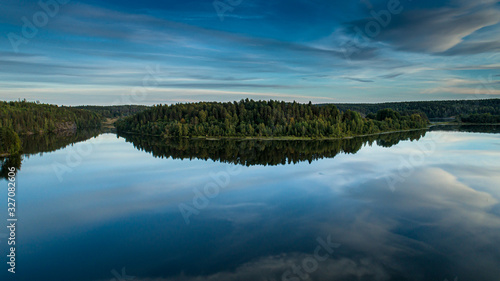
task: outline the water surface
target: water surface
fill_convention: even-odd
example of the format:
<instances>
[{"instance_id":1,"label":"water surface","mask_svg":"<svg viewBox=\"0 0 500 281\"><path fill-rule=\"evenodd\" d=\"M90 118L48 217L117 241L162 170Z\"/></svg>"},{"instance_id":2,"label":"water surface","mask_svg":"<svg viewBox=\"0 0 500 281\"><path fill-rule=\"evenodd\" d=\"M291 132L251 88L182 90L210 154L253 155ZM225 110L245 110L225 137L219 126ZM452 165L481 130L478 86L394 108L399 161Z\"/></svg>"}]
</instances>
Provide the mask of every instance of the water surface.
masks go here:
<instances>
[{"instance_id":1,"label":"water surface","mask_svg":"<svg viewBox=\"0 0 500 281\"><path fill-rule=\"evenodd\" d=\"M202 141L144 139L112 134L88 135L62 144L62 149L45 148L43 155L31 150L29 158L25 155L17 178L18 188L17 272L14 280L113 280L156 280L454 280L498 280L500 255L500 160L500 135L491 130L445 131L441 130L328 142ZM6 259L3 255L2 280L8 280ZM330 253L319 241L332 242ZM6 242L0 235L2 253L6 252ZM2 192L0 202L6 202L7 193ZM318 247L322 258L315 256ZM6 217L6 206L0 211ZM0 185L8 185L2 179Z\"/></svg>"}]
</instances>

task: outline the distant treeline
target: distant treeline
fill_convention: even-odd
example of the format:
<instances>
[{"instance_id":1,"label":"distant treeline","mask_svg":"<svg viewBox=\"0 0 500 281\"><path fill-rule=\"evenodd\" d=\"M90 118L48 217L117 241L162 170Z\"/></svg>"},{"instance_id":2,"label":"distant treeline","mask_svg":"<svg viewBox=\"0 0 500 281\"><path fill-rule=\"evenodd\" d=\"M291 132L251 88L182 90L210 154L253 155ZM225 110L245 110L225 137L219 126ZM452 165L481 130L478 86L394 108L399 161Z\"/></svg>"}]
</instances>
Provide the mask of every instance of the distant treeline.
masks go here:
<instances>
[{"instance_id":1,"label":"distant treeline","mask_svg":"<svg viewBox=\"0 0 500 281\"><path fill-rule=\"evenodd\" d=\"M425 113L430 118L442 118L463 115L489 113L493 115L500 115L500 99L485 99L481 100L460 100L438 101L426 101L404 102L379 103L375 104L334 104L342 111L351 110L360 112L365 115L371 113L375 113L382 109L390 108L396 111L419 111Z\"/></svg>"},{"instance_id":2,"label":"distant treeline","mask_svg":"<svg viewBox=\"0 0 500 281\"><path fill-rule=\"evenodd\" d=\"M18 134L27 134L51 132L55 132L73 129L88 128L99 128L101 124L102 118L99 114L85 110L69 107L22 101L13 101L9 102L0 102L0 127L5 127L13 129Z\"/></svg>"},{"instance_id":3,"label":"distant treeline","mask_svg":"<svg viewBox=\"0 0 500 281\"><path fill-rule=\"evenodd\" d=\"M140 105L128 105L106 106L93 106L87 105L89 106L78 106L75 108L83 109L98 113L100 115L106 118L111 118L124 117L138 113L145 110L149 108L148 106Z\"/></svg>"},{"instance_id":4,"label":"distant treeline","mask_svg":"<svg viewBox=\"0 0 500 281\"><path fill-rule=\"evenodd\" d=\"M457 118L459 122L470 123L500 123L500 115L492 115L489 113L486 113L482 114L478 114L462 115Z\"/></svg>"},{"instance_id":5,"label":"distant treeline","mask_svg":"<svg viewBox=\"0 0 500 281\"><path fill-rule=\"evenodd\" d=\"M292 103L281 101L257 101L245 99L238 102L205 102L168 105L158 105L134 115L119 120L115 124L118 131L149 135L161 135L165 137L203 136L222 137L313 137L317 138L326 137L341 137L376 133L388 131L422 128L427 127L428 121L425 115L412 111L399 113L391 109L383 109L367 118L362 118L358 112L348 110L342 113L333 105L320 106L311 104Z\"/></svg>"},{"instance_id":6,"label":"distant treeline","mask_svg":"<svg viewBox=\"0 0 500 281\"><path fill-rule=\"evenodd\" d=\"M140 112L148 108L147 106L130 105L116 106L89 106L71 107L46 104L41 104L38 102L27 102L26 100L18 101L4 102L0 100L0 155L12 155L20 152L19 143L20 145L19 136L35 134L56 133L61 137L68 132L75 134L75 131L83 129L96 129L101 128L102 121L107 117L111 118L126 116ZM22 148L24 150L26 144L23 143Z\"/></svg>"}]
</instances>

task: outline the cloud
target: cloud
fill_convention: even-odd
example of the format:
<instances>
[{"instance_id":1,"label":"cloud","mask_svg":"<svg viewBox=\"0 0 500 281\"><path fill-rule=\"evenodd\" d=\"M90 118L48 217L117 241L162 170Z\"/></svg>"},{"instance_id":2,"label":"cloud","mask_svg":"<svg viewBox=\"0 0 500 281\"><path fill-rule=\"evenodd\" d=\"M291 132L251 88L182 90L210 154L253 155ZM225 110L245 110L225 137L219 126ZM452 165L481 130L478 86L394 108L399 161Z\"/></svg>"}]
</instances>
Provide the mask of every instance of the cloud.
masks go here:
<instances>
[{"instance_id":1,"label":"cloud","mask_svg":"<svg viewBox=\"0 0 500 281\"><path fill-rule=\"evenodd\" d=\"M480 95L485 95L500 96L500 89L495 89L490 87L484 86L479 86L475 88L465 88L455 87L439 87L428 89L421 92L425 94L442 93L448 93L464 95L469 95L473 96Z\"/></svg>"},{"instance_id":2,"label":"cloud","mask_svg":"<svg viewBox=\"0 0 500 281\"><path fill-rule=\"evenodd\" d=\"M444 68L446 70L499 70L500 68L500 64L496 63L497 64L489 64L490 61L488 61L483 65L466 65L450 67L449 66Z\"/></svg>"},{"instance_id":3,"label":"cloud","mask_svg":"<svg viewBox=\"0 0 500 281\"><path fill-rule=\"evenodd\" d=\"M390 79L395 78L404 74L405 73L401 73L401 72L399 73L395 73L383 75L378 76L381 78Z\"/></svg>"},{"instance_id":4,"label":"cloud","mask_svg":"<svg viewBox=\"0 0 500 281\"><path fill-rule=\"evenodd\" d=\"M234 280L249 281L258 281L281 280L284 273L288 271L292 272L292 266L300 266L305 258L311 259L314 256L301 253L290 253L281 255L262 257L257 260L245 263L240 266L233 271L223 271L208 275L204 275L192 276L182 273L178 276L166 278L135 277L134 280L139 281L218 281L230 281ZM381 280L390 280L390 275L380 262L367 258L353 258L338 257L318 262L318 269L308 274L312 280L360 280L364 279ZM126 273L132 275L131 270ZM296 279L298 275L293 275ZM294 280L292 277L288 280Z\"/></svg>"},{"instance_id":5,"label":"cloud","mask_svg":"<svg viewBox=\"0 0 500 281\"><path fill-rule=\"evenodd\" d=\"M500 52L500 41L487 41L485 42L463 42L457 45L452 48L440 53L442 55L446 55L450 56L459 55L477 54L491 52Z\"/></svg>"},{"instance_id":6,"label":"cloud","mask_svg":"<svg viewBox=\"0 0 500 281\"><path fill-rule=\"evenodd\" d=\"M359 82L367 83L374 82L373 80L365 79L361 78L349 77L344 77L342 78L346 79Z\"/></svg>"},{"instance_id":7,"label":"cloud","mask_svg":"<svg viewBox=\"0 0 500 281\"><path fill-rule=\"evenodd\" d=\"M4 88L2 98L17 99L20 95L30 97L44 89L45 93L36 97L43 102L62 103L47 88L66 88L68 93L77 91L83 86L87 87L89 98L112 102L107 87L127 88L139 85L147 66L160 64L170 78L171 86L182 90L192 88L209 90L276 89L280 95L290 96L302 91L301 95L326 96L344 101L380 101L412 99L418 98L424 87L450 70L498 70L498 65L489 63L496 58L485 55L461 61L452 61L450 56L498 53L498 8L494 1L453 1L449 3L425 0L409 3L404 2L405 9L402 14L393 17L391 23L372 41L351 46L353 34L346 31L346 26L357 25L361 27L370 20L366 5L356 1L347 4L339 0L331 1L321 0L306 2L300 0L267 2L259 0L250 2L243 1L233 12L227 14L227 21L220 22L211 2L194 0L186 3L173 1L132 3L128 2L68 2L27 44L20 46L21 53L8 52L11 48L8 40L4 40L0 54L0 84L27 91L10 93ZM2 20L0 28L4 33L22 31L22 16L30 17L40 9L36 1L24 3L22 9L17 1L8 0L0 13ZM345 80L362 83L379 82L376 86L360 91L357 84ZM371 1L375 11L386 5L386 1ZM444 98L440 92L429 90L433 98ZM463 72L455 75L467 80L471 74ZM178 97L179 100L191 100L193 97ZM68 95L63 102L71 101L72 96ZM443 56L451 59L441 62Z\"/></svg>"},{"instance_id":8,"label":"cloud","mask_svg":"<svg viewBox=\"0 0 500 281\"><path fill-rule=\"evenodd\" d=\"M466 37L483 28L497 24L500 20L500 12L495 4L491 3L473 5L461 3L444 7L428 8L405 10L399 15L392 15L386 27L380 27L380 33L373 38L373 41L381 41L390 43L394 48L406 51L438 54L450 50L446 55L471 54L481 53L486 51L490 52L498 49L498 41L486 42L465 42L461 47L460 45ZM373 18L368 18L363 20L354 21L349 24L364 30L368 23L376 20ZM494 32L492 36L499 37Z\"/></svg>"}]
</instances>

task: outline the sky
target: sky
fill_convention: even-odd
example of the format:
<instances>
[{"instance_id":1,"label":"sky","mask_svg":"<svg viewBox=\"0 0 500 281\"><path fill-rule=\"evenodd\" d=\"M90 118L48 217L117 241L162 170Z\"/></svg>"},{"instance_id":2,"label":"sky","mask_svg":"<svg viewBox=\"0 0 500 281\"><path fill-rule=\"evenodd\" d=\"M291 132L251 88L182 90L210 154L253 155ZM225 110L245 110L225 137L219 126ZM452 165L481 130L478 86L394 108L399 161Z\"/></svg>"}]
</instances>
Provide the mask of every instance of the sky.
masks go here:
<instances>
[{"instance_id":1,"label":"sky","mask_svg":"<svg viewBox=\"0 0 500 281\"><path fill-rule=\"evenodd\" d=\"M266 0L205 0L161 1L149 0L135 1L117 0L91 1L46 0L36 1L1 0L0 12L0 100L24 99L62 105L83 105L151 104L205 101L232 101L246 98L321 103L368 102L500 98L500 2L490 0L351 0Z\"/></svg>"}]
</instances>

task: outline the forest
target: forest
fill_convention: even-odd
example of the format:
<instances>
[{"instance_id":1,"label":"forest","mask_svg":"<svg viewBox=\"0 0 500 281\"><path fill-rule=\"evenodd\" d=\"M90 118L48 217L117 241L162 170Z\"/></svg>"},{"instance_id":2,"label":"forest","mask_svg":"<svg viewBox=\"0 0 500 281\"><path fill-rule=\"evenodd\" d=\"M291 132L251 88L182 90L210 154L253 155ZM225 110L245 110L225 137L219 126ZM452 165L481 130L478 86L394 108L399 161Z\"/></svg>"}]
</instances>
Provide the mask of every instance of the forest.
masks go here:
<instances>
[{"instance_id":1,"label":"forest","mask_svg":"<svg viewBox=\"0 0 500 281\"><path fill-rule=\"evenodd\" d=\"M427 127L428 121L426 115L415 111L398 112L391 109L383 109L364 118L358 112L347 110L341 113L335 105L328 105L318 106L311 103L305 104L280 101L257 101L247 99L237 102L204 102L154 106L149 109L117 121L115 125L118 131L138 134L171 137L290 137L313 138L334 138Z\"/></svg>"},{"instance_id":2,"label":"forest","mask_svg":"<svg viewBox=\"0 0 500 281\"><path fill-rule=\"evenodd\" d=\"M487 124L500 123L500 115L493 115L489 113L484 113L482 114L461 115L456 119L460 122L467 123L473 123L478 124L485 123Z\"/></svg>"},{"instance_id":3,"label":"forest","mask_svg":"<svg viewBox=\"0 0 500 281\"><path fill-rule=\"evenodd\" d=\"M86 105L84 106L77 106L74 108L82 109L94 112L100 115L105 118L115 118L124 117L138 113L145 110L149 108L148 106L140 105L127 105L105 106L100 106Z\"/></svg>"},{"instance_id":4,"label":"forest","mask_svg":"<svg viewBox=\"0 0 500 281\"><path fill-rule=\"evenodd\" d=\"M67 131L76 131L77 129L92 128L96 129L101 127L102 118L100 114L86 110L69 107L45 104L40 104L36 102L29 102L22 100L23 101L0 102L0 155L14 155L20 153L23 146L19 136L35 134L54 133L59 133Z\"/></svg>"},{"instance_id":5,"label":"forest","mask_svg":"<svg viewBox=\"0 0 500 281\"><path fill-rule=\"evenodd\" d=\"M13 129L18 134L28 134L54 132L87 128L99 128L101 125L102 118L99 114L85 110L70 107L36 103L24 101L0 102L0 127L5 127Z\"/></svg>"},{"instance_id":6,"label":"forest","mask_svg":"<svg viewBox=\"0 0 500 281\"><path fill-rule=\"evenodd\" d=\"M484 99L480 100L458 100L436 101L397 102L370 104L335 104L339 110L343 111L350 110L358 111L364 115L368 115L370 113L375 113L382 109L389 108L399 112L408 111L419 111L425 113L430 118L439 118L454 117L460 115L462 115L489 113L493 115L500 115L500 99ZM328 106L325 103L324 106Z\"/></svg>"}]
</instances>

